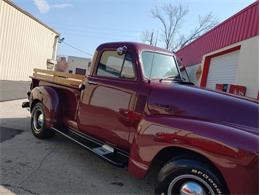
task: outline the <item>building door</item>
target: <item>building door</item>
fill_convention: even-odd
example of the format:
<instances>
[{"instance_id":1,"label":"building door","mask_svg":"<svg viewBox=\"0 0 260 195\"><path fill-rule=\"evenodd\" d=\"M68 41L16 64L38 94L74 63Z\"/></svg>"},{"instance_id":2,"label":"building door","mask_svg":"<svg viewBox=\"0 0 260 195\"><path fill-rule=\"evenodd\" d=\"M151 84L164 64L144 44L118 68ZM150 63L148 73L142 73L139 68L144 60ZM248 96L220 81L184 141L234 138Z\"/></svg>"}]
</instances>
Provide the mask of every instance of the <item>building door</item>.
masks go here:
<instances>
[{"instance_id":1,"label":"building door","mask_svg":"<svg viewBox=\"0 0 260 195\"><path fill-rule=\"evenodd\" d=\"M235 79L238 65L239 55L239 51L235 51L230 53L212 58L210 62L208 76L207 75L207 80L206 87L212 89L216 89L216 84L235 84Z\"/></svg>"}]
</instances>

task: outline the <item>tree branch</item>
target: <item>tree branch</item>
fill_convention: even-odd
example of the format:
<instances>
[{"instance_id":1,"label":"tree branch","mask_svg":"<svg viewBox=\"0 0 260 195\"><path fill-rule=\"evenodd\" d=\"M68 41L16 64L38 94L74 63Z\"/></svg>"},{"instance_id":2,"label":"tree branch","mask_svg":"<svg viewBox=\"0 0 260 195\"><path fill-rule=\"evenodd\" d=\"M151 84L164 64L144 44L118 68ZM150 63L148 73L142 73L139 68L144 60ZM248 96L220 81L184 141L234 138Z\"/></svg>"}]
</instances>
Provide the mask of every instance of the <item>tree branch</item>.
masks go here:
<instances>
[{"instance_id":1,"label":"tree branch","mask_svg":"<svg viewBox=\"0 0 260 195\"><path fill-rule=\"evenodd\" d=\"M162 7L158 8L157 6L153 9L151 11L153 17L157 19L158 19L162 26L162 33L163 41L165 45L165 48L169 50L174 51L183 47L199 37L204 33L209 30L216 26L218 22L211 12L205 16L203 17L199 16L199 21L197 26L191 31L189 35L185 36L183 33L179 33L183 23L183 20L189 11L188 8L183 6L183 4L179 4L175 5L170 3L166 4Z\"/></svg>"}]
</instances>

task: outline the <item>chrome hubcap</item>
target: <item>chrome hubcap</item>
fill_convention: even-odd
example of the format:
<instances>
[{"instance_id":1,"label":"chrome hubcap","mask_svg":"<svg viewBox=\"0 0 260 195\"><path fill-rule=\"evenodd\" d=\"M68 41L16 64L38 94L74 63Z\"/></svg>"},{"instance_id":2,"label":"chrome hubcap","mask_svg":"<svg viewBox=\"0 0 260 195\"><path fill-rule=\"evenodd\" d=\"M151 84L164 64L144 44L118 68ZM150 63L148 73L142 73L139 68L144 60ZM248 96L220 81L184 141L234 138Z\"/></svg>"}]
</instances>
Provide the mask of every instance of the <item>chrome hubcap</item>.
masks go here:
<instances>
[{"instance_id":1,"label":"chrome hubcap","mask_svg":"<svg viewBox=\"0 0 260 195\"><path fill-rule=\"evenodd\" d=\"M44 121L44 117L42 112L39 110L37 110L34 115L33 118L33 125L36 133L40 133L39 132L43 126Z\"/></svg>"},{"instance_id":2,"label":"chrome hubcap","mask_svg":"<svg viewBox=\"0 0 260 195\"><path fill-rule=\"evenodd\" d=\"M180 191L180 195L204 195L206 194L201 185L197 184L199 183L188 181L190 182L186 182L181 186Z\"/></svg>"},{"instance_id":3,"label":"chrome hubcap","mask_svg":"<svg viewBox=\"0 0 260 195\"><path fill-rule=\"evenodd\" d=\"M196 175L184 174L186 175L181 175L173 179L168 188L168 190L167 194L169 195L173 194L188 195L204 195L209 194L214 195L214 192L210 185L205 181L199 177L195 176Z\"/></svg>"},{"instance_id":4,"label":"chrome hubcap","mask_svg":"<svg viewBox=\"0 0 260 195\"><path fill-rule=\"evenodd\" d=\"M37 121L40 127L44 126L43 125L43 114L40 114L38 118L38 121Z\"/></svg>"}]
</instances>

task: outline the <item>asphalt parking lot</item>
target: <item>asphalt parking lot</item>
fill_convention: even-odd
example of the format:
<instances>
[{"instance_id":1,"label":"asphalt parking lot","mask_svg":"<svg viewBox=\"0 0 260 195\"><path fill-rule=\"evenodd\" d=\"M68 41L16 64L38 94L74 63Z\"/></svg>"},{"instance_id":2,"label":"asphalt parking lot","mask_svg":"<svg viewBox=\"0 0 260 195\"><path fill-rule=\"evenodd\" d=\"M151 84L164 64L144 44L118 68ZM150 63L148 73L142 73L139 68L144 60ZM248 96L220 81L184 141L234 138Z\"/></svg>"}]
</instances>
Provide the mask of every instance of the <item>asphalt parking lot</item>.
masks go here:
<instances>
[{"instance_id":1,"label":"asphalt parking lot","mask_svg":"<svg viewBox=\"0 0 260 195\"><path fill-rule=\"evenodd\" d=\"M25 109L21 109L21 103L25 100L15 100L11 101L0 102L1 150L0 194L57 194L152 194L154 189L155 177L152 173L143 180L137 179L129 175L126 168L118 168L99 158L90 152L60 135L55 135L52 139L46 140L35 139L31 133L29 124L30 118L29 112Z\"/></svg>"},{"instance_id":2,"label":"asphalt parking lot","mask_svg":"<svg viewBox=\"0 0 260 195\"><path fill-rule=\"evenodd\" d=\"M28 97L27 96L27 91L29 90L31 81L16 81L4 80L0 80L0 102L5 101L19 99Z\"/></svg>"}]
</instances>

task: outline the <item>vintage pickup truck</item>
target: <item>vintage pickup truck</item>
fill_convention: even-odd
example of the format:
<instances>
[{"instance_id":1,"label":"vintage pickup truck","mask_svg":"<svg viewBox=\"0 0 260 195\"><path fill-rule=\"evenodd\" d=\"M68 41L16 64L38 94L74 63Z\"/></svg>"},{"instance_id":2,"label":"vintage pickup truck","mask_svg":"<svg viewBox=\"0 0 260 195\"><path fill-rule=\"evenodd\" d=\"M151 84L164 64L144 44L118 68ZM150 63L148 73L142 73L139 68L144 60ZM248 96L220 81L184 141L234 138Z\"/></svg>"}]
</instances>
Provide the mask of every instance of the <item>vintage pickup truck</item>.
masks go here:
<instances>
[{"instance_id":1,"label":"vintage pickup truck","mask_svg":"<svg viewBox=\"0 0 260 195\"><path fill-rule=\"evenodd\" d=\"M28 92L29 102L24 102L23 107L29 106L31 113L31 128L34 136L41 139L50 138L57 132L65 136L113 164L122 167L127 166L130 173L138 178L143 178L155 163L162 167L158 174L158 183L155 187L155 194L200 194L258 194L258 188L258 101L247 99L197 87L183 78L177 64L174 54L163 49L139 43L121 42L102 44L96 49L88 76L35 69L32 78L31 90Z\"/></svg>"}]
</instances>

